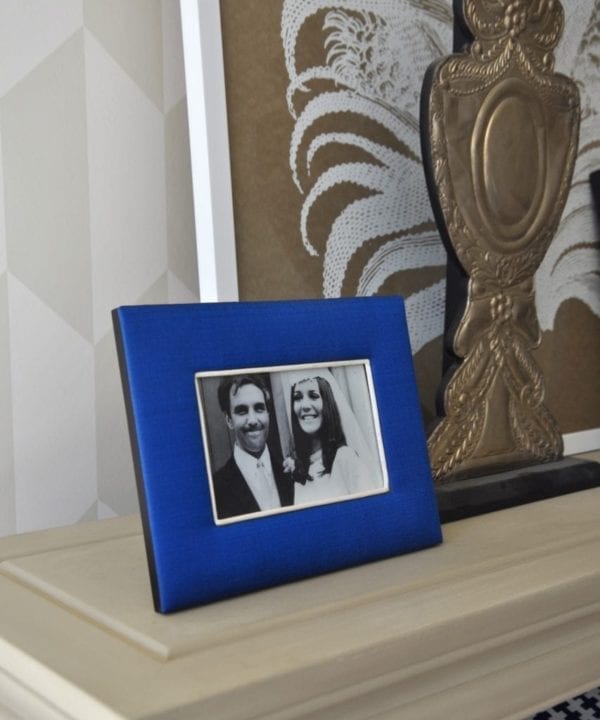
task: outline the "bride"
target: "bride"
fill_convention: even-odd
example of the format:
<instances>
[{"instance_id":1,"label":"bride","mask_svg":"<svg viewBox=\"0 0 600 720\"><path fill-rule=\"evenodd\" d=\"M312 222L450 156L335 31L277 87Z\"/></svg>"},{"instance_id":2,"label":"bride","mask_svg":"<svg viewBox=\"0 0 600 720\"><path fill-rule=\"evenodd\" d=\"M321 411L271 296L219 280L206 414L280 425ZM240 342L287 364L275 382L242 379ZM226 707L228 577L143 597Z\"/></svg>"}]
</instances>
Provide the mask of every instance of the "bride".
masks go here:
<instances>
[{"instance_id":1,"label":"bride","mask_svg":"<svg viewBox=\"0 0 600 720\"><path fill-rule=\"evenodd\" d=\"M293 373L290 379L290 410L292 434L295 448L294 470L295 488L294 505L309 504L372 491L383 484L376 462L374 463L355 418L330 371L325 369L313 369L303 373Z\"/></svg>"}]
</instances>

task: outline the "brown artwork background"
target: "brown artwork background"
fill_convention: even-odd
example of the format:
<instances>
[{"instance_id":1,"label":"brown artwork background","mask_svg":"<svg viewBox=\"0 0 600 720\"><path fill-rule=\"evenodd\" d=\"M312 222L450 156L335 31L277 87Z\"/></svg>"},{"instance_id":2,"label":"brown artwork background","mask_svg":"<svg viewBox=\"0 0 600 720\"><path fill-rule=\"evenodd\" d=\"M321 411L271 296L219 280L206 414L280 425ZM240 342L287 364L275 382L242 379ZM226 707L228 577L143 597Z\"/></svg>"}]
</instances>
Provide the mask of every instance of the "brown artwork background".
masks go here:
<instances>
[{"instance_id":1,"label":"brown artwork background","mask_svg":"<svg viewBox=\"0 0 600 720\"><path fill-rule=\"evenodd\" d=\"M221 8L240 299L245 300L323 297L323 256L331 225L349 203L372 194L370 190L350 182L338 183L320 196L309 215L308 234L319 255L309 255L302 241L299 222L305 196L294 183L289 161L290 141L296 123L285 102L289 82L281 34L283 0L221 0ZM553 330L544 332L536 357L547 378L547 405L557 419L563 434L600 426L600 317L584 302L575 298L564 301L555 316ZM353 113L335 113L319 119L311 130L310 140L317 133L358 133L410 157L411 152L398 138L370 119ZM441 377L442 340L439 334L424 344L414 356L417 379L425 422L428 426L435 416L435 396ZM301 27L295 60L299 68L325 64L323 24L328 10L337 4L328 2L328 7L313 13ZM391 271L376 294L401 294L406 298L446 277L444 265ZM372 162L362 148L330 144L315 153L310 176L300 175L304 192L310 191L311 183L336 164ZM362 270L375 251L389 241L392 234L375 237L364 243L350 259L340 294L355 295ZM313 80L307 93L296 94L299 111L321 91L341 88L327 80ZM585 39L588 45L600 46L600 35L598 1ZM579 240L599 253L599 229L588 221L589 235ZM449 0L446 19L441 19L439 38L450 47L451 30ZM600 98L593 87L592 102L585 112L600 115ZM595 148L583 150L591 166L600 157L599 140ZM419 67L407 44L405 62L412 67ZM435 230L432 218L415 229L419 232ZM590 78L600 75L600 66L585 69ZM364 1L365 11L372 10L376 3ZM436 10L444 4L434 0L429 4ZM600 297L600 277L597 273L595 287Z\"/></svg>"}]
</instances>

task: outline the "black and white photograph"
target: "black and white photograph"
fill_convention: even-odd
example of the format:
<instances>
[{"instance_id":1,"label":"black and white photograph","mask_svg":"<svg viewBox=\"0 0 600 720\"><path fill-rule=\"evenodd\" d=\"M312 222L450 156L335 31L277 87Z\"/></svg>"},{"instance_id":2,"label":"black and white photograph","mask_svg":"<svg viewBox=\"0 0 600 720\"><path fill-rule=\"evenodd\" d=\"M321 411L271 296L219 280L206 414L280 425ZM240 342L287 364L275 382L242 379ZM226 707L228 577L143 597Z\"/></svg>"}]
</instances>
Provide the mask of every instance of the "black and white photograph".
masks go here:
<instances>
[{"instance_id":1,"label":"black and white photograph","mask_svg":"<svg viewBox=\"0 0 600 720\"><path fill-rule=\"evenodd\" d=\"M345 362L246 369L216 372L197 372L196 383L203 437L215 522L221 524L324 504L359 498L388 491L388 482L370 366L367 360Z\"/></svg>"}]
</instances>

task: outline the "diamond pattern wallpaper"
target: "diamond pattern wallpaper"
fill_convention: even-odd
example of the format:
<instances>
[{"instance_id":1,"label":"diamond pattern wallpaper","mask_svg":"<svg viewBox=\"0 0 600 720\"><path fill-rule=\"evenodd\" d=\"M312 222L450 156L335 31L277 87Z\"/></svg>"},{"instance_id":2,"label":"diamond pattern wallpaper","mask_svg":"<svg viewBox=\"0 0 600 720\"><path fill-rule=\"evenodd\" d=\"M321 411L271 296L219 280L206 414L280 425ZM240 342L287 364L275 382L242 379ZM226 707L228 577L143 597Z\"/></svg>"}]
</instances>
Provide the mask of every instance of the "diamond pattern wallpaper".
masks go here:
<instances>
[{"instance_id":1,"label":"diamond pattern wallpaper","mask_svg":"<svg viewBox=\"0 0 600 720\"><path fill-rule=\"evenodd\" d=\"M0 5L0 44L3 50L0 68L0 498L0 536L137 511L137 499L110 313L118 304L197 301L198 293L185 89L178 0L28 0L5 0Z\"/></svg>"}]
</instances>

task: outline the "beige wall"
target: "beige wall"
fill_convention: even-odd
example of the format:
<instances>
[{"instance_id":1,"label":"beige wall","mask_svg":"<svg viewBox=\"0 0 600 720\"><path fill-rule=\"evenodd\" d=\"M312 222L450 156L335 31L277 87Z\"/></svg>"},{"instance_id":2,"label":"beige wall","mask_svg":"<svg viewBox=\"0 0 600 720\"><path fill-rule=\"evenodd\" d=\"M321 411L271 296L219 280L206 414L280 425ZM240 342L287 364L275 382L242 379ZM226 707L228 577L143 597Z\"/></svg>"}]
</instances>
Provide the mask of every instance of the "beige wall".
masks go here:
<instances>
[{"instance_id":1,"label":"beige wall","mask_svg":"<svg viewBox=\"0 0 600 720\"><path fill-rule=\"evenodd\" d=\"M185 92L178 1L174 0L4 0L0 5L0 360L0 535L133 512L137 503L110 313L119 304L197 300L198 294Z\"/></svg>"}]
</instances>

